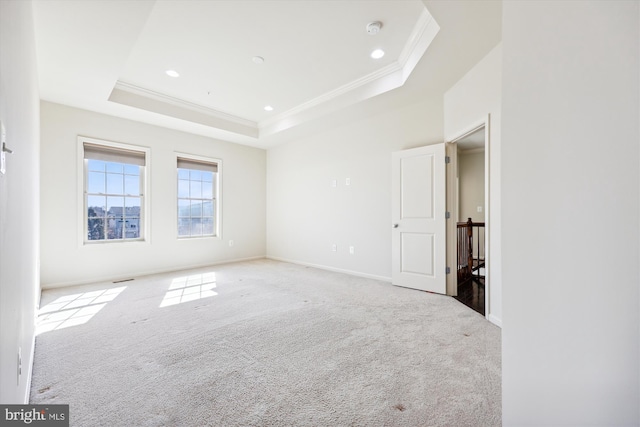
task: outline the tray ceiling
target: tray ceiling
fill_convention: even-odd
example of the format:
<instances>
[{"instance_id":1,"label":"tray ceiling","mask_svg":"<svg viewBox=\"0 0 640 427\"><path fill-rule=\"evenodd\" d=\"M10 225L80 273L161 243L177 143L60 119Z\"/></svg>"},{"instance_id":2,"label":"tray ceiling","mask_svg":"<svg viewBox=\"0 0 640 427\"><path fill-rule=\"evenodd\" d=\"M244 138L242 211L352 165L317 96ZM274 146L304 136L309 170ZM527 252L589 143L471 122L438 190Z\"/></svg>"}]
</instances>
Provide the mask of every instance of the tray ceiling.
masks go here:
<instances>
[{"instance_id":1,"label":"tray ceiling","mask_svg":"<svg viewBox=\"0 0 640 427\"><path fill-rule=\"evenodd\" d=\"M210 136L260 147L261 139L402 86L440 29L422 1L401 0L379 1L340 0L328 1L274 1L268 0L234 1L147 1L143 0L97 1L36 0L35 5L36 37L41 97L46 100L144 121L150 117L164 117L168 124L180 122L207 129ZM366 25L378 20L383 24L378 35L367 34ZM384 49L385 55L378 60L369 56L374 49ZM166 70L177 70L179 77L168 77ZM254 57L263 58L261 64Z\"/></svg>"}]
</instances>

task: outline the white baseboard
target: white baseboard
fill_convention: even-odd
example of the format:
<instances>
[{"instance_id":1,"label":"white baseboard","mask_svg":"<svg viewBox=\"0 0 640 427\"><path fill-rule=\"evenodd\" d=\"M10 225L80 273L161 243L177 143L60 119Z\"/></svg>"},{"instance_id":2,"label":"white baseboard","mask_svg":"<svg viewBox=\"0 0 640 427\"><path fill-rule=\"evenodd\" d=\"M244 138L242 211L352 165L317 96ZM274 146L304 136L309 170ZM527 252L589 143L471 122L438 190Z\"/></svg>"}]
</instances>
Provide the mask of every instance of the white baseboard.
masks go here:
<instances>
[{"instance_id":1,"label":"white baseboard","mask_svg":"<svg viewBox=\"0 0 640 427\"><path fill-rule=\"evenodd\" d=\"M89 279L67 282L44 284L40 287L43 289L51 289L68 287L88 284L100 282L110 282L127 279L134 277L140 277L158 274L201 268L224 264L261 259L266 259L265 255L251 257L230 259L221 260L209 263L182 266L170 268L149 270L126 275L113 276L93 277Z\"/></svg>"},{"instance_id":2,"label":"white baseboard","mask_svg":"<svg viewBox=\"0 0 640 427\"><path fill-rule=\"evenodd\" d=\"M502 320L499 318L491 314L488 316L488 320L492 323L501 328L502 328Z\"/></svg>"},{"instance_id":3,"label":"white baseboard","mask_svg":"<svg viewBox=\"0 0 640 427\"><path fill-rule=\"evenodd\" d=\"M389 277L381 276L355 271L344 269L336 268L319 264L309 263L301 261L278 257L271 256L267 255L266 258L272 260L286 262L288 263L306 266L320 269L335 272L346 274L354 276L389 282L393 280Z\"/></svg>"},{"instance_id":4,"label":"white baseboard","mask_svg":"<svg viewBox=\"0 0 640 427\"><path fill-rule=\"evenodd\" d=\"M29 359L25 365L24 359L22 365L28 367L28 370L26 380L26 387L24 399L24 405L29 404L31 386L33 369L35 353L35 345L36 333L35 328L32 334L31 352L30 350Z\"/></svg>"}]
</instances>

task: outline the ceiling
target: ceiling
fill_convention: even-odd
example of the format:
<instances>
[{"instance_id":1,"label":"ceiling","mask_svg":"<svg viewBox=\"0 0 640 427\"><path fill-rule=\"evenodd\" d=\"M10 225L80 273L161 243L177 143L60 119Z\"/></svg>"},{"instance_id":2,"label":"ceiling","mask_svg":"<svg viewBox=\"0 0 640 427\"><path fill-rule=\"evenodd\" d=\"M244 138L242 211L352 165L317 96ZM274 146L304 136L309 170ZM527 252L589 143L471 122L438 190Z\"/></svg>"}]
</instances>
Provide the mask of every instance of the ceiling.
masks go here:
<instances>
[{"instance_id":1,"label":"ceiling","mask_svg":"<svg viewBox=\"0 0 640 427\"><path fill-rule=\"evenodd\" d=\"M485 148L485 128L483 125L482 127L474 131L460 139L456 141L458 149L461 151L480 150Z\"/></svg>"},{"instance_id":2,"label":"ceiling","mask_svg":"<svg viewBox=\"0 0 640 427\"><path fill-rule=\"evenodd\" d=\"M142 0L35 0L34 5L38 65L41 99L266 149L312 129L338 115L353 115L357 105L367 104L375 111L375 99L383 95L405 102L415 101L420 92L439 84L438 91L465 71L460 64L474 63L499 41L500 30L490 26L499 22L500 2L426 2L415 0L306 0L302 1L250 0L164 0L160 1ZM458 45L455 52L464 54L463 46L469 47L469 54L458 60L442 58L443 50ZM429 66L429 56L440 63L437 71L430 67L428 80L411 77ZM379 34L371 35L366 31L367 23L382 22ZM374 59L369 54L379 47L386 53L382 58ZM411 91L403 87L411 81L420 81ZM168 77L166 70L177 70L179 77ZM478 21L488 26L478 33ZM256 63L255 56L263 58L263 63Z\"/></svg>"}]
</instances>

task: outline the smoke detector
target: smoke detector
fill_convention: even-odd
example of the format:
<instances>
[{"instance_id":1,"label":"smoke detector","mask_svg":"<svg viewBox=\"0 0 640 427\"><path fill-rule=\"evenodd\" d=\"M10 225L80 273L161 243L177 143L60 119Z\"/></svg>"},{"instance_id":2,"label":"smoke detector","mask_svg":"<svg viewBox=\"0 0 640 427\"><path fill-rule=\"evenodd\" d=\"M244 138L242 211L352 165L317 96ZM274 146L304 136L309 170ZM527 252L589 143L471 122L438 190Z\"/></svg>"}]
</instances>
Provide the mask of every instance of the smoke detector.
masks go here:
<instances>
[{"instance_id":1,"label":"smoke detector","mask_svg":"<svg viewBox=\"0 0 640 427\"><path fill-rule=\"evenodd\" d=\"M382 26L382 22L377 21L369 23L366 27L366 30L369 35L374 35L378 34Z\"/></svg>"}]
</instances>

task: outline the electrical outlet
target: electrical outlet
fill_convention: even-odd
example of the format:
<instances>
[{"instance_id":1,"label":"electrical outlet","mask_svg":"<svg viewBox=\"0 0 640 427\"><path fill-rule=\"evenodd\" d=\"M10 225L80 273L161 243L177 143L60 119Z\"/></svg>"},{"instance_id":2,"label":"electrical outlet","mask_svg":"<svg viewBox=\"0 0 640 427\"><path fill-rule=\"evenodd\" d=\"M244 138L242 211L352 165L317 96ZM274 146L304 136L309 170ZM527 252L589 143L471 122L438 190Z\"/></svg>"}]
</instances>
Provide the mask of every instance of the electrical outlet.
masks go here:
<instances>
[{"instance_id":1,"label":"electrical outlet","mask_svg":"<svg viewBox=\"0 0 640 427\"><path fill-rule=\"evenodd\" d=\"M21 348L20 346L18 350L17 361L17 382L18 386L20 384L20 380L22 373L22 363Z\"/></svg>"},{"instance_id":2,"label":"electrical outlet","mask_svg":"<svg viewBox=\"0 0 640 427\"><path fill-rule=\"evenodd\" d=\"M330 249L334 252L337 252L337 246L338 245L334 244L332 245L332 249Z\"/></svg>"},{"instance_id":3,"label":"electrical outlet","mask_svg":"<svg viewBox=\"0 0 640 427\"><path fill-rule=\"evenodd\" d=\"M350 246L349 249L349 253L352 255L354 255L354 246Z\"/></svg>"},{"instance_id":4,"label":"electrical outlet","mask_svg":"<svg viewBox=\"0 0 640 427\"><path fill-rule=\"evenodd\" d=\"M346 178L345 180L345 184L346 186L350 186L351 185L351 181L350 178Z\"/></svg>"}]
</instances>

